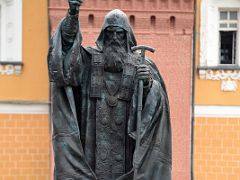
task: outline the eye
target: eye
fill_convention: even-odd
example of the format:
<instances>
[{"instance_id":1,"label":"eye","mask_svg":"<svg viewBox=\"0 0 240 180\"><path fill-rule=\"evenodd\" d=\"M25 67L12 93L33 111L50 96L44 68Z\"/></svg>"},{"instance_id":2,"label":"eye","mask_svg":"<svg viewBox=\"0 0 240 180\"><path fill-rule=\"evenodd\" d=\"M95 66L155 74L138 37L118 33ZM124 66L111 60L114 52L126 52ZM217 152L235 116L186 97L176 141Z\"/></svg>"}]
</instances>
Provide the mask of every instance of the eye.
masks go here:
<instances>
[{"instance_id":1,"label":"eye","mask_svg":"<svg viewBox=\"0 0 240 180\"><path fill-rule=\"evenodd\" d=\"M106 31L107 36L112 36L114 34L113 31Z\"/></svg>"},{"instance_id":2,"label":"eye","mask_svg":"<svg viewBox=\"0 0 240 180\"><path fill-rule=\"evenodd\" d=\"M117 32L118 36L119 35L125 34L121 31Z\"/></svg>"},{"instance_id":3,"label":"eye","mask_svg":"<svg viewBox=\"0 0 240 180\"><path fill-rule=\"evenodd\" d=\"M123 31L119 31L118 33L117 31L117 35L122 38L124 37L125 33Z\"/></svg>"}]
</instances>

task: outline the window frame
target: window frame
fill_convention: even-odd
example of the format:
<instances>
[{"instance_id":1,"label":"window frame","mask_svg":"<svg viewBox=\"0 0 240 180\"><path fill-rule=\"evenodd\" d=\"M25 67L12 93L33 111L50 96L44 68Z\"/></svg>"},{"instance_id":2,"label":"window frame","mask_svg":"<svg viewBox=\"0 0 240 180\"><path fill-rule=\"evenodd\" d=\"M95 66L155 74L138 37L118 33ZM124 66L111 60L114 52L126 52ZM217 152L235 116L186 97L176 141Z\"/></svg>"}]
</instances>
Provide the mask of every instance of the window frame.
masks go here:
<instances>
[{"instance_id":1,"label":"window frame","mask_svg":"<svg viewBox=\"0 0 240 180\"><path fill-rule=\"evenodd\" d=\"M2 15L2 5L0 1L0 60L2 56L1 53L2 55L2 18L3 20Z\"/></svg>"},{"instance_id":2,"label":"window frame","mask_svg":"<svg viewBox=\"0 0 240 180\"><path fill-rule=\"evenodd\" d=\"M21 64L22 62L22 0L0 0L1 12L1 24L0 29L1 27L1 34L0 45L1 51L0 64L17 64L15 63Z\"/></svg>"},{"instance_id":3,"label":"window frame","mask_svg":"<svg viewBox=\"0 0 240 180\"><path fill-rule=\"evenodd\" d=\"M218 66L239 66L239 49L238 49L240 41L239 36L239 27L240 7L238 8L219 8L218 10L219 14L218 12L219 17L218 22L219 42L219 51ZM235 62L233 63L229 64L225 64L221 63L221 38L220 31L231 32L229 31L236 32L236 42L235 47L236 45L235 56ZM235 10L237 13L237 28L221 28L220 25L224 20L221 20L220 16L220 12L227 12L229 16L230 12L234 12ZM231 22L231 21L232 20L228 19L224 21L228 24L232 23ZM233 62L233 58L232 57L232 62ZM232 51L234 51L233 49Z\"/></svg>"},{"instance_id":4,"label":"window frame","mask_svg":"<svg viewBox=\"0 0 240 180\"><path fill-rule=\"evenodd\" d=\"M227 68L231 66L232 67L236 67L236 68L240 67L240 54L239 50L240 46L240 34L239 36L240 30L240 1L236 0L226 0L222 1L208 0L202 0L201 7L201 11L200 34L200 63L199 68L204 67L204 68L209 67L209 68L214 67L223 67ZM235 64L221 64L220 57L220 48L221 44L220 39L220 11L237 11L238 13L238 27L236 41L237 41L236 46L236 55Z\"/></svg>"}]
</instances>

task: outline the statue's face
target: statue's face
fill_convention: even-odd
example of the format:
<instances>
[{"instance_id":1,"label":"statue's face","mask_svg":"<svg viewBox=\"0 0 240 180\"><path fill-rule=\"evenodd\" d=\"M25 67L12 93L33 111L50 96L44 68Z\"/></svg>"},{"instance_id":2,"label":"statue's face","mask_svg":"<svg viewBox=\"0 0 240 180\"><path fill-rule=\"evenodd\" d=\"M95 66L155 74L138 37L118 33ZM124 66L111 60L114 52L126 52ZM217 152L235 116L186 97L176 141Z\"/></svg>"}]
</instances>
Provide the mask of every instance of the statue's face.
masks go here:
<instances>
[{"instance_id":1,"label":"statue's face","mask_svg":"<svg viewBox=\"0 0 240 180\"><path fill-rule=\"evenodd\" d=\"M109 41L110 42L115 41L120 42L120 43L125 41L125 33L124 29L123 29L119 27L112 26L108 27L105 31L105 39L106 37L105 41Z\"/></svg>"},{"instance_id":2,"label":"statue's face","mask_svg":"<svg viewBox=\"0 0 240 180\"><path fill-rule=\"evenodd\" d=\"M105 62L104 69L109 72L121 72L123 68L124 61L126 58L126 34L125 30L119 27L113 26L111 26L104 30L104 46L103 50L105 59Z\"/></svg>"}]
</instances>

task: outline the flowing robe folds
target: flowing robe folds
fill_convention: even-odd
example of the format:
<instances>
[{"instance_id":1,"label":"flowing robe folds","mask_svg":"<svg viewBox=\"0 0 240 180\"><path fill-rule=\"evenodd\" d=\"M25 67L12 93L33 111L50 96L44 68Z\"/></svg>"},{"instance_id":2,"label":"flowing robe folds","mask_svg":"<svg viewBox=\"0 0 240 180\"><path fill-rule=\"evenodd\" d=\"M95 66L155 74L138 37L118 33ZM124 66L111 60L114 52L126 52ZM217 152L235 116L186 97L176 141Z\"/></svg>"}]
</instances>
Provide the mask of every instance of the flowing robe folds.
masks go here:
<instances>
[{"instance_id":1,"label":"flowing robe folds","mask_svg":"<svg viewBox=\"0 0 240 180\"><path fill-rule=\"evenodd\" d=\"M95 171L96 153L96 140L99 134L96 134L96 126L97 104L99 97L93 97L91 94L92 57L96 52L101 54L101 50L85 49L81 46L81 35L78 31L73 45L66 55L63 52L61 32L60 26L54 36L49 51L48 59L49 75L52 86L52 122L53 128L52 141L54 150L55 172L55 180L66 180L70 179L77 180L95 180L99 179ZM128 161L135 164L139 167L137 175L138 180L171 180L171 161L172 157L171 152L171 130L168 100L166 90L162 79L156 67L152 61L146 59L145 63L150 66L153 79L151 88L144 94L141 127L140 147L137 152L133 147L134 158ZM125 136L129 139L129 144L134 147L136 134L137 114L137 82L133 82L135 83L132 93L128 102L129 106L126 121L126 132ZM120 177L116 179L120 180L133 179L133 170L129 169ZM136 54L129 52L133 60L138 58ZM136 65L138 62L130 62Z\"/></svg>"}]
</instances>

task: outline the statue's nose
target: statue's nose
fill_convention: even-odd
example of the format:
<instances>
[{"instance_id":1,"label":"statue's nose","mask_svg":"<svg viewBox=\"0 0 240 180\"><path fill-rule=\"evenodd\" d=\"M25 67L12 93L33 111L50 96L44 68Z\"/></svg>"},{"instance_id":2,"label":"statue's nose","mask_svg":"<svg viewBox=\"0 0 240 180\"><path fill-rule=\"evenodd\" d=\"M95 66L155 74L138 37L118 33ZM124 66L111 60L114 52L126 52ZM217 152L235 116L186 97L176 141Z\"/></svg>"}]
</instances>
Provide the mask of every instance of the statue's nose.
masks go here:
<instances>
[{"instance_id":1,"label":"statue's nose","mask_svg":"<svg viewBox=\"0 0 240 180\"><path fill-rule=\"evenodd\" d=\"M117 40L117 34L118 33L114 32L113 39L116 40Z\"/></svg>"}]
</instances>

